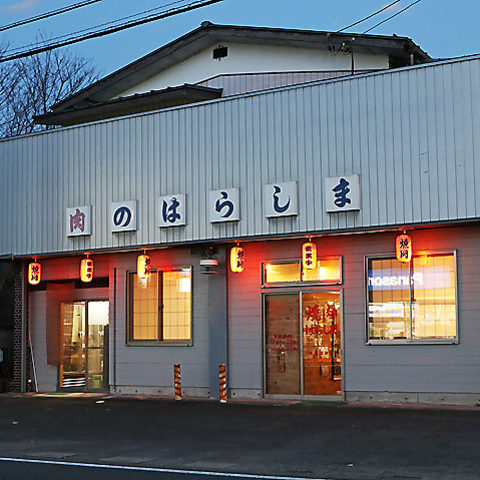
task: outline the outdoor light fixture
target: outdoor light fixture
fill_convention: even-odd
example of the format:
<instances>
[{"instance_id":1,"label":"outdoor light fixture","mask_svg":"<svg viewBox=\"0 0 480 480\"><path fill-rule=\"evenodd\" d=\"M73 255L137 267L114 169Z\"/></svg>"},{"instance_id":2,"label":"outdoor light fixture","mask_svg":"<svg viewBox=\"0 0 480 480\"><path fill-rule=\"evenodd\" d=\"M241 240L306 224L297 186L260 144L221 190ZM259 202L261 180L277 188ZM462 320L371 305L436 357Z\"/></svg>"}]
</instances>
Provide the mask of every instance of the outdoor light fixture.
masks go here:
<instances>
[{"instance_id":1,"label":"outdoor light fixture","mask_svg":"<svg viewBox=\"0 0 480 480\"><path fill-rule=\"evenodd\" d=\"M397 260L403 263L407 263L411 261L412 252L411 237L404 232L402 235L398 235L396 238L396 252Z\"/></svg>"},{"instance_id":2,"label":"outdoor light fixture","mask_svg":"<svg viewBox=\"0 0 480 480\"><path fill-rule=\"evenodd\" d=\"M218 272L218 260L217 260L213 258L207 258L209 259L204 259L200 260L199 264L201 269L199 273L206 274L217 274Z\"/></svg>"},{"instance_id":3,"label":"outdoor light fixture","mask_svg":"<svg viewBox=\"0 0 480 480\"><path fill-rule=\"evenodd\" d=\"M41 264L37 262L37 260L35 257L34 262L29 263L28 274L28 281L30 285L37 285L40 283L41 279Z\"/></svg>"},{"instance_id":4,"label":"outdoor light fixture","mask_svg":"<svg viewBox=\"0 0 480 480\"><path fill-rule=\"evenodd\" d=\"M147 255L144 251L144 254L138 256L137 261L137 275L139 279L144 280L148 279L151 273L151 259L149 255Z\"/></svg>"},{"instance_id":5,"label":"outdoor light fixture","mask_svg":"<svg viewBox=\"0 0 480 480\"><path fill-rule=\"evenodd\" d=\"M93 268L94 264L93 260L88 257L88 254L87 257L81 260L80 267L80 278L82 282L87 283L91 282L93 278Z\"/></svg>"},{"instance_id":6,"label":"outdoor light fixture","mask_svg":"<svg viewBox=\"0 0 480 480\"><path fill-rule=\"evenodd\" d=\"M310 240L302 245L302 261L304 269L315 269L317 264L317 245Z\"/></svg>"},{"instance_id":7,"label":"outdoor light fixture","mask_svg":"<svg viewBox=\"0 0 480 480\"><path fill-rule=\"evenodd\" d=\"M231 271L235 273L240 273L244 271L245 265L245 251L243 247L240 247L238 244L230 250L230 267Z\"/></svg>"}]
</instances>

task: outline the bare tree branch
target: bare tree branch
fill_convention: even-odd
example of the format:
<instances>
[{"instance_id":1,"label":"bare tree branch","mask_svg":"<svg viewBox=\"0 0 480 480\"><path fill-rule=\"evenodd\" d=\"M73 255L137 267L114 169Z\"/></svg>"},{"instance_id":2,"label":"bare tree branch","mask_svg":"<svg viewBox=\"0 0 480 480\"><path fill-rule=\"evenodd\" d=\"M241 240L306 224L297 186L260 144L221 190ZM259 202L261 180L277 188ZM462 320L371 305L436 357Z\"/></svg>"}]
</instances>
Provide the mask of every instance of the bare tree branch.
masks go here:
<instances>
[{"instance_id":1,"label":"bare tree branch","mask_svg":"<svg viewBox=\"0 0 480 480\"><path fill-rule=\"evenodd\" d=\"M34 124L33 117L46 113L50 107L97 80L99 76L95 66L88 60L66 48L67 49L46 51L40 54L0 64L0 137L7 137L31 133L37 131L46 130L46 126ZM9 46L0 44L0 59ZM45 34L40 32L40 39L46 39Z\"/></svg>"}]
</instances>

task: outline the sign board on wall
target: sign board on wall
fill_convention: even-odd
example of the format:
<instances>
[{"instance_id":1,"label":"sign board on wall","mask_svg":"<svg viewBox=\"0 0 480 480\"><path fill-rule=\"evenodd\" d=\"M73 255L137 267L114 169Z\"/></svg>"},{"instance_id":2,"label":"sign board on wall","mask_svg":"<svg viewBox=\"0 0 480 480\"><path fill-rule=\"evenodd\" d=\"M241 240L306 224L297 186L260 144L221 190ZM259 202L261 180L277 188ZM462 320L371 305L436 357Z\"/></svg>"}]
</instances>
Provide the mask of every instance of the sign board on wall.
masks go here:
<instances>
[{"instance_id":1,"label":"sign board on wall","mask_svg":"<svg viewBox=\"0 0 480 480\"><path fill-rule=\"evenodd\" d=\"M186 225L185 210L186 212L185 201L185 194L174 194L165 196L159 197L159 227L167 227L182 226Z\"/></svg>"},{"instance_id":2,"label":"sign board on wall","mask_svg":"<svg viewBox=\"0 0 480 480\"><path fill-rule=\"evenodd\" d=\"M79 236L86 236L92 234L91 228L92 228L92 206L81 206L79 207L72 207L66 209L66 231L68 237Z\"/></svg>"},{"instance_id":3,"label":"sign board on wall","mask_svg":"<svg viewBox=\"0 0 480 480\"><path fill-rule=\"evenodd\" d=\"M360 188L359 175L352 175L348 176L344 176L325 178L325 193L326 211L332 213L336 212L360 210Z\"/></svg>"},{"instance_id":4,"label":"sign board on wall","mask_svg":"<svg viewBox=\"0 0 480 480\"><path fill-rule=\"evenodd\" d=\"M210 223L236 221L240 220L239 209L239 188L232 188L230 189L214 190L210 191L209 195Z\"/></svg>"},{"instance_id":5,"label":"sign board on wall","mask_svg":"<svg viewBox=\"0 0 480 480\"><path fill-rule=\"evenodd\" d=\"M268 218L298 215L297 204L297 182L292 181L292 182L269 184L264 186L265 213Z\"/></svg>"},{"instance_id":6,"label":"sign board on wall","mask_svg":"<svg viewBox=\"0 0 480 480\"><path fill-rule=\"evenodd\" d=\"M132 201L118 202L111 203L110 208L110 217L111 231L116 233L120 232L137 231L136 206L136 200L130 200Z\"/></svg>"}]
</instances>

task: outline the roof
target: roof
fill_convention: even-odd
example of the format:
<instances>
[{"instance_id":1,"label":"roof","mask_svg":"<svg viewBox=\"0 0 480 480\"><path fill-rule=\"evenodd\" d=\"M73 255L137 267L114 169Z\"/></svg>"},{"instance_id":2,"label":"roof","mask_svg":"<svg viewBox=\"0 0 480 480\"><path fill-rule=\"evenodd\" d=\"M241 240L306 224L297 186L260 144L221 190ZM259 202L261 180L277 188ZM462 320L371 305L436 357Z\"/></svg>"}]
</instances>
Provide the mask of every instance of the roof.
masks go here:
<instances>
[{"instance_id":1,"label":"roof","mask_svg":"<svg viewBox=\"0 0 480 480\"><path fill-rule=\"evenodd\" d=\"M158 90L153 90L149 92L111 99L93 104L81 106L73 106L67 109L62 109L49 113L35 117L36 123L48 125L66 125L84 120L89 117L95 116L96 120L124 115L127 110L129 114L139 113L156 109L164 108L170 106L209 100L221 97L222 93L222 89L186 84L185 85Z\"/></svg>"},{"instance_id":2,"label":"roof","mask_svg":"<svg viewBox=\"0 0 480 480\"><path fill-rule=\"evenodd\" d=\"M223 42L233 42L247 44L259 44L273 46L286 46L316 49L349 45L356 53L363 53L389 55L391 67L412 65L432 61L431 57L408 37L371 35L277 28L218 25L205 21L198 28L103 78L51 107L52 112L38 117L37 123L43 123L54 114L74 108L89 107L96 104L101 104L115 97L157 74L197 54L205 49Z\"/></svg>"}]
</instances>

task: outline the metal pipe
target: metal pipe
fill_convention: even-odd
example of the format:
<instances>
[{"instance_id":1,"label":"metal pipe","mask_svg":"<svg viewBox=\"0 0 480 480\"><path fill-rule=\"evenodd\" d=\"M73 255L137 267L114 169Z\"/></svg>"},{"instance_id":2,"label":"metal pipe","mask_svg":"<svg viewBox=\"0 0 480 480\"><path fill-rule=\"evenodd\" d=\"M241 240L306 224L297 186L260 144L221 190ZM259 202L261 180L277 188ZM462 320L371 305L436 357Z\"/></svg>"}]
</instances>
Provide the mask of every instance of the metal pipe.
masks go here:
<instances>
[{"instance_id":1,"label":"metal pipe","mask_svg":"<svg viewBox=\"0 0 480 480\"><path fill-rule=\"evenodd\" d=\"M116 308L117 286L117 269L115 266L114 271L114 287L113 310L113 366L113 392L116 393L117 378L116 377L116 332L117 327Z\"/></svg>"},{"instance_id":2,"label":"metal pipe","mask_svg":"<svg viewBox=\"0 0 480 480\"><path fill-rule=\"evenodd\" d=\"M26 367L27 363L26 354L27 330L26 322L25 293L26 290L25 285L25 274L24 261L21 264L21 277L22 287L21 291L22 293L21 298L22 306L21 310L22 314L21 323L22 321L21 338L21 379L20 388L22 393L26 393Z\"/></svg>"}]
</instances>

